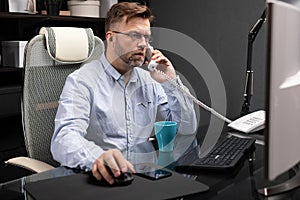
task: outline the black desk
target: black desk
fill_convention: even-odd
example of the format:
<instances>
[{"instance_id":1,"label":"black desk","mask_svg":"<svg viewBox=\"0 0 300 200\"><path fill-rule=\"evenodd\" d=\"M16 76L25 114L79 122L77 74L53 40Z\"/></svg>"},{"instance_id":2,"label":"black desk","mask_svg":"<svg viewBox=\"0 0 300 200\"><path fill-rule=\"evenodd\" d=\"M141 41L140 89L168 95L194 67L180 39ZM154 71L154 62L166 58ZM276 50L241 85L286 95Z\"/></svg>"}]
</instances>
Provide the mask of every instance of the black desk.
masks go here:
<instances>
[{"instance_id":1,"label":"black desk","mask_svg":"<svg viewBox=\"0 0 300 200\"><path fill-rule=\"evenodd\" d=\"M182 175L205 184L211 187L209 191L185 198L186 199L268 199L300 199L300 189L297 189L285 194L269 197L267 198L257 193L257 189L270 184L264 177L263 146L259 145L256 145L256 149L252 158L244 162L242 166L232 173L214 173L205 171L189 172L182 173L184 174ZM194 137L188 136L177 136L174 153L164 153L155 151L155 144L153 147L153 142L136 146L124 153L132 163L148 162L150 161L169 169L173 169L177 162L183 162L188 158L182 159L186 156L193 156L188 154L188 153L198 145L198 141ZM60 167L53 170L25 177L9 182L0 185L0 199L3 199L4 194L11 199L24 199L25 194L22 187L27 183L56 177L67 176L76 173L82 173L78 170L74 169L69 169L64 167ZM284 180L288 175L280 177Z\"/></svg>"}]
</instances>

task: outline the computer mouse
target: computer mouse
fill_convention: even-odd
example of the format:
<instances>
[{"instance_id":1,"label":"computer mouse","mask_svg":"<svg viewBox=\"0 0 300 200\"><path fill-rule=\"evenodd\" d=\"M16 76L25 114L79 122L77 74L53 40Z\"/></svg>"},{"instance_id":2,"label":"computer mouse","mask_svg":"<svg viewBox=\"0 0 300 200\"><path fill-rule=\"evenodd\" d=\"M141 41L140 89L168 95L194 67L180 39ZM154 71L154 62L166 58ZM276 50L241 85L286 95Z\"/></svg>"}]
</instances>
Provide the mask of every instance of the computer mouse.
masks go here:
<instances>
[{"instance_id":1,"label":"computer mouse","mask_svg":"<svg viewBox=\"0 0 300 200\"><path fill-rule=\"evenodd\" d=\"M125 186L129 185L133 182L134 178L133 174L130 172L121 172L121 175L119 177L115 177L114 179L114 183L113 184L109 184L103 177L101 180L97 180L93 175L94 174L90 173L90 178L89 183L102 186Z\"/></svg>"},{"instance_id":2,"label":"computer mouse","mask_svg":"<svg viewBox=\"0 0 300 200\"><path fill-rule=\"evenodd\" d=\"M121 185L119 186L127 185L131 184L134 179L134 177L132 173L130 172L121 172L121 175L118 177L114 178L114 185Z\"/></svg>"}]
</instances>

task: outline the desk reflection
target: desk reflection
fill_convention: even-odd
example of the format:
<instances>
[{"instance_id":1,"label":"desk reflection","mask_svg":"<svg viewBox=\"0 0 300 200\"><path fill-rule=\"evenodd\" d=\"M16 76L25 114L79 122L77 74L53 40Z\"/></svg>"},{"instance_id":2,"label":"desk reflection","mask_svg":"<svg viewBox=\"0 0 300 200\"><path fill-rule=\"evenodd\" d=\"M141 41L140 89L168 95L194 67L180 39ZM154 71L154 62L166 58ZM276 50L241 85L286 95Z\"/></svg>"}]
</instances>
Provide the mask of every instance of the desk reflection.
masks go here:
<instances>
[{"instance_id":1,"label":"desk reflection","mask_svg":"<svg viewBox=\"0 0 300 200\"><path fill-rule=\"evenodd\" d=\"M186 154L187 151L197 146L197 142L194 136L189 136L177 135L174 146L174 151L170 152L161 152L157 150L156 145L156 141L148 141L144 143L139 144L125 151L122 151L123 155L134 165L138 164L149 163L157 165L173 170L176 162L179 158ZM52 170L20 178L6 183L0 184L0 190L12 191L17 192L26 196L26 194L23 188L25 184L42 180L60 177L72 175L78 173L86 173L79 169L73 169L66 167L61 166Z\"/></svg>"},{"instance_id":2,"label":"desk reflection","mask_svg":"<svg viewBox=\"0 0 300 200\"><path fill-rule=\"evenodd\" d=\"M214 172L210 173L200 170L196 172L192 171L181 172L182 175L186 177L208 185L210 188L209 192L198 194L196 199L234 199L243 193L243 199L268 199L272 200L279 199L300 199L300 190L295 190L286 194L265 198L257 193L257 189L260 188L267 183L264 177L263 156L263 146L257 145L254 156L244 162L243 166L232 173L223 174ZM123 155L133 164L151 163L174 171L176 165L192 163L194 160L199 158L201 154L201 148L194 136L177 135L175 140L174 151L170 152L162 152L158 151L156 141L149 141L137 145L123 152ZM0 191L13 191L25 197L20 199L26 199L26 193L23 189L24 185L31 182L65 176L67 176L78 173L85 173L84 171L77 169L72 169L65 167L59 167L52 170L37 174L35 174L12 181L6 183L0 184Z\"/></svg>"},{"instance_id":3,"label":"desk reflection","mask_svg":"<svg viewBox=\"0 0 300 200\"><path fill-rule=\"evenodd\" d=\"M158 165L173 170L176 163L180 158L184 157L187 153L193 149L198 146L197 141L194 135L188 135L190 136L182 135L178 134L175 139L174 144L174 150L169 152L164 152L160 151L156 148L157 146L155 140L148 141L144 143L141 143L132 147L125 151L121 151L128 161L130 161L134 165L144 163L149 163Z\"/></svg>"}]
</instances>

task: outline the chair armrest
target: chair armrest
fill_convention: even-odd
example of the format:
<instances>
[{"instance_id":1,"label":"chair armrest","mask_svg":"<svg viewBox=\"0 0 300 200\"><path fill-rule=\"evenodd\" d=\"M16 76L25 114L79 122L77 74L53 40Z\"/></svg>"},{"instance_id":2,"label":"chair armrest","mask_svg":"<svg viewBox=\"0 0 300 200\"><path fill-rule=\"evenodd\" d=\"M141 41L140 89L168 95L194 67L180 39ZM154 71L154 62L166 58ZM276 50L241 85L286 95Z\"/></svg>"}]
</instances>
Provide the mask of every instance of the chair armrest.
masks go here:
<instances>
[{"instance_id":1,"label":"chair armrest","mask_svg":"<svg viewBox=\"0 0 300 200\"><path fill-rule=\"evenodd\" d=\"M27 157L15 157L17 158L12 158L6 161L5 163L21 167L37 173L43 172L52 169L54 169L54 167L44 162L34 159Z\"/></svg>"}]
</instances>

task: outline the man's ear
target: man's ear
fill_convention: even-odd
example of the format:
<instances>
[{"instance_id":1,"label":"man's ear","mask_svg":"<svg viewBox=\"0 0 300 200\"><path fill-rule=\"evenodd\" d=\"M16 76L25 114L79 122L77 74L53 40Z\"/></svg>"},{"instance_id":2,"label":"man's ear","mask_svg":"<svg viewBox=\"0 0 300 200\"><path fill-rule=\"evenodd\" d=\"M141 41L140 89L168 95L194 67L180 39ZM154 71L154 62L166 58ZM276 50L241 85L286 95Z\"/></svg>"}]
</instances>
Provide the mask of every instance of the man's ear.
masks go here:
<instances>
[{"instance_id":1,"label":"man's ear","mask_svg":"<svg viewBox=\"0 0 300 200\"><path fill-rule=\"evenodd\" d=\"M106 39L110 41L113 41L113 37L112 39L113 34L111 32L107 32L106 35Z\"/></svg>"}]
</instances>

